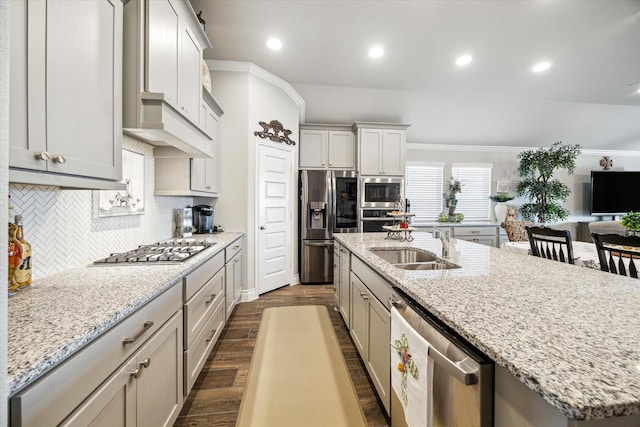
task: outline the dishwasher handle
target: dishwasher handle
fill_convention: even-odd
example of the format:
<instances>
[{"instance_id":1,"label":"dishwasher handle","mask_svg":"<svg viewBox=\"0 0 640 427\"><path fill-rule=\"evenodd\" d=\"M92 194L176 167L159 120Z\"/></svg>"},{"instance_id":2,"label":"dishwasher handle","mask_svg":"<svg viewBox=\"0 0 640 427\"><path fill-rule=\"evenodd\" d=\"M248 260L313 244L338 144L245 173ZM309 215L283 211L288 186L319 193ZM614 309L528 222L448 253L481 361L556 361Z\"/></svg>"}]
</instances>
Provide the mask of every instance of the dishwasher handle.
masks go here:
<instances>
[{"instance_id":1,"label":"dishwasher handle","mask_svg":"<svg viewBox=\"0 0 640 427\"><path fill-rule=\"evenodd\" d=\"M429 344L428 351L428 356L432 358L438 365L442 367L455 378L466 385L476 384L478 380L475 367L474 370L464 366L464 359L458 363L451 360L434 347ZM392 296L388 298L388 303L392 306L397 308L403 305L402 301L399 301Z\"/></svg>"},{"instance_id":2,"label":"dishwasher handle","mask_svg":"<svg viewBox=\"0 0 640 427\"><path fill-rule=\"evenodd\" d=\"M334 243L333 242L329 243L309 242L303 242L304 246L315 247L333 247L334 245Z\"/></svg>"},{"instance_id":3,"label":"dishwasher handle","mask_svg":"<svg viewBox=\"0 0 640 427\"><path fill-rule=\"evenodd\" d=\"M472 371L467 369L463 366L464 362L464 358L461 362L455 362L451 360L444 355L433 346L429 346L428 350L428 354L434 361L436 363L442 367L450 374L465 385L469 385L476 384L478 380L475 370Z\"/></svg>"}]
</instances>

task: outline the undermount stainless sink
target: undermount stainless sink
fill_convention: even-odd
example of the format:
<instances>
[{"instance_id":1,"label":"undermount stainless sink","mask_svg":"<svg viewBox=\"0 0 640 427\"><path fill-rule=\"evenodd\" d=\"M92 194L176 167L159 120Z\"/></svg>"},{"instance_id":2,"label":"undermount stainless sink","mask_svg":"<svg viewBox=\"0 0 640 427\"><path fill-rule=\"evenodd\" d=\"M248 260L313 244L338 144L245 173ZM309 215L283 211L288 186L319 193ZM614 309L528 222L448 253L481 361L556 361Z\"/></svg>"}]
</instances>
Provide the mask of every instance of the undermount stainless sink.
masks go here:
<instances>
[{"instance_id":1,"label":"undermount stainless sink","mask_svg":"<svg viewBox=\"0 0 640 427\"><path fill-rule=\"evenodd\" d=\"M383 249L373 249L369 251L398 268L406 270L439 270L461 268L458 265L439 258L433 253L415 248L387 248Z\"/></svg>"}]
</instances>

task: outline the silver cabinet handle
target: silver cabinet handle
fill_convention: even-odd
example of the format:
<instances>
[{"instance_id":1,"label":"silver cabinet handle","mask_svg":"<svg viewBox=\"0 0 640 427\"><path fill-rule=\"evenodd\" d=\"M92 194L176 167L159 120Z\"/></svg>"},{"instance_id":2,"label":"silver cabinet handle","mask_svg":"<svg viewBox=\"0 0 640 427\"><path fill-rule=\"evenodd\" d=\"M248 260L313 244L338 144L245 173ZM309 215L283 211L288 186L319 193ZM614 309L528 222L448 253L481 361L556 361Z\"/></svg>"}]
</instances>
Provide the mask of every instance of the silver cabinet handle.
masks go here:
<instances>
[{"instance_id":1,"label":"silver cabinet handle","mask_svg":"<svg viewBox=\"0 0 640 427\"><path fill-rule=\"evenodd\" d=\"M209 300L205 301L206 306L207 305L214 301L215 298L217 294L215 293L213 294L211 294L211 298Z\"/></svg>"},{"instance_id":2,"label":"silver cabinet handle","mask_svg":"<svg viewBox=\"0 0 640 427\"><path fill-rule=\"evenodd\" d=\"M142 372L142 369L139 367L132 372L130 372L130 377L132 377L136 379L139 378Z\"/></svg>"},{"instance_id":3,"label":"silver cabinet handle","mask_svg":"<svg viewBox=\"0 0 640 427\"><path fill-rule=\"evenodd\" d=\"M146 358L144 361L139 364L140 367L147 368L150 366L150 358Z\"/></svg>"},{"instance_id":4,"label":"silver cabinet handle","mask_svg":"<svg viewBox=\"0 0 640 427\"><path fill-rule=\"evenodd\" d=\"M335 245L332 243L320 243L304 242L304 246L315 247L332 247Z\"/></svg>"},{"instance_id":5,"label":"silver cabinet handle","mask_svg":"<svg viewBox=\"0 0 640 427\"><path fill-rule=\"evenodd\" d=\"M48 152L44 151L39 151L34 153L34 157L39 160L44 161L48 161L50 158L50 156Z\"/></svg>"},{"instance_id":6,"label":"silver cabinet handle","mask_svg":"<svg viewBox=\"0 0 640 427\"><path fill-rule=\"evenodd\" d=\"M239 245L236 245L232 247L233 250L237 250L239 247Z\"/></svg>"},{"instance_id":7,"label":"silver cabinet handle","mask_svg":"<svg viewBox=\"0 0 640 427\"><path fill-rule=\"evenodd\" d=\"M400 307L402 304L402 302L397 300L392 296L387 299L389 300L387 300L390 305L391 306L396 307Z\"/></svg>"},{"instance_id":8,"label":"silver cabinet handle","mask_svg":"<svg viewBox=\"0 0 640 427\"><path fill-rule=\"evenodd\" d=\"M137 333L134 337L129 338L125 338L123 341L123 345L128 345L133 343L138 339L150 328L154 325L154 321L145 321L143 325L143 326L142 330Z\"/></svg>"},{"instance_id":9,"label":"silver cabinet handle","mask_svg":"<svg viewBox=\"0 0 640 427\"><path fill-rule=\"evenodd\" d=\"M52 161L59 164L63 164L66 163L67 160L66 159L63 155L57 155L52 157Z\"/></svg>"},{"instance_id":10,"label":"silver cabinet handle","mask_svg":"<svg viewBox=\"0 0 640 427\"><path fill-rule=\"evenodd\" d=\"M213 329L215 330L212 330L212 333L210 337L206 339L206 342L208 342L212 341L214 336L215 336L217 329Z\"/></svg>"}]
</instances>

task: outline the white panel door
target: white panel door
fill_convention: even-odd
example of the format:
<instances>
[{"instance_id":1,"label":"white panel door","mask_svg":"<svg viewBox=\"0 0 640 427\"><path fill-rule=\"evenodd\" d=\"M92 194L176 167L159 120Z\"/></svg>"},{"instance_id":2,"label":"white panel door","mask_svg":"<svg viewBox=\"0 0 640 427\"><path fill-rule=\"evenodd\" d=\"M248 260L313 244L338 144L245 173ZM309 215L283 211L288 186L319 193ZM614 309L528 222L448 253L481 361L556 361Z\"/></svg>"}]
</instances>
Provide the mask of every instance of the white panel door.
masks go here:
<instances>
[{"instance_id":1,"label":"white panel door","mask_svg":"<svg viewBox=\"0 0 640 427\"><path fill-rule=\"evenodd\" d=\"M292 276L291 271L292 248L291 235L292 213L293 208L291 199L292 183L292 150L259 144L258 169L259 173L258 182L258 208L259 212L258 223L259 227L258 238L258 260L257 285L258 293L261 294L289 284Z\"/></svg>"}]
</instances>

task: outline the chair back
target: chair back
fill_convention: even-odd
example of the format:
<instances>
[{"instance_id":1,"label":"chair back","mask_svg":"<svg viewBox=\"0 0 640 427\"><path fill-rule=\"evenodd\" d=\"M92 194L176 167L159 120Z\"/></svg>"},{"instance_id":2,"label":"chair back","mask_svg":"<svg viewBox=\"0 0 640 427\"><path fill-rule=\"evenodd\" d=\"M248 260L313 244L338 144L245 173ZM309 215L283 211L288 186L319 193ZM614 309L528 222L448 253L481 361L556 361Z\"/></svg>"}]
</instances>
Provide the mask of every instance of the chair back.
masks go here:
<instances>
[{"instance_id":1,"label":"chair back","mask_svg":"<svg viewBox=\"0 0 640 427\"><path fill-rule=\"evenodd\" d=\"M557 230L545 227L539 227L534 226L526 228L530 244L532 255L548 259L567 263L574 264L573 246L570 232L567 230Z\"/></svg>"},{"instance_id":2,"label":"chair back","mask_svg":"<svg viewBox=\"0 0 640 427\"><path fill-rule=\"evenodd\" d=\"M617 234L604 234L592 233L591 235L597 249L601 270L607 272L638 278L638 269L640 262L640 236L625 236Z\"/></svg>"},{"instance_id":3,"label":"chair back","mask_svg":"<svg viewBox=\"0 0 640 427\"><path fill-rule=\"evenodd\" d=\"M501 223L501 227L505 230L509 241L528 241L528 236L526 230L526 226L532 226L535 224L533 222L525 221L516 221L505 221Z\"/></svg>"}]
</instances>

